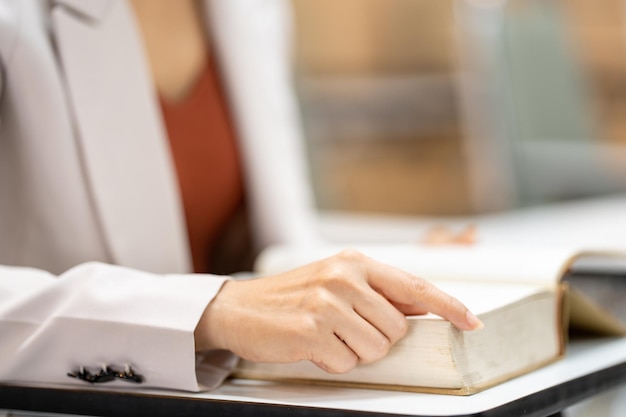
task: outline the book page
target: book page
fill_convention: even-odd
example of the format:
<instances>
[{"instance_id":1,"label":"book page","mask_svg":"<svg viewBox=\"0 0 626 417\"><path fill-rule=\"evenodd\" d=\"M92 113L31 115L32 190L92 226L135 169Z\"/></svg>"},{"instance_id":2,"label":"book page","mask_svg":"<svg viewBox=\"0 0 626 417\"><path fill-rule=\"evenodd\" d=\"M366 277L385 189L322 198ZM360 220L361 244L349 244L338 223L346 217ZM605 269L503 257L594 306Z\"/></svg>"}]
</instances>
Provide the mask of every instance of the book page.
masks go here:
<instances>
[{"instance_id":1,"label":"book page","mask_svg":"<svg viewBox=\"0 0 626 417\"><path fill-rule=\"evenodd\" d=\"M589 332L598 334L616 336L622 336L626 335L626 323L622 322L616 317L609 313L603 306L595 304L588 299L584 294L575 289L571 289L568 294L570 306L570 326L576 330Z\"/></svg>"},{"instance_id":2,"label":"book page","mask_svg":"<svg viewBox=\"0 0 626 417\"><path fill-rule=\"evenodd\" d=\"M520 283L534 283L538 285L554 285L558 282L577 252L569 248L562 248L500 247L477 245L469 247L432 247L404 244L378 244L344 246L331 245L315 246L276 246L266 249L258 258L255 267L256 271L263 274L282 272L335 254L347 247L355 249L381 262L389 264L431 281L452 280Z\"/></svg>"},{"instance_id":3,"label":"book page","mask_svg":"<svg viewBox=\"0 0 626 417\"><path fill-rule=\"evenodd\" d=\"M536 294L546 291L545 287L534 284L536 283L526 284L507 283L507 285L493 285L492 283L484 282L450 281L439 281L435 285L442 290L458 299L462 302L475 314L480 315L499 309ZM419 317L430 318L436 318L436 315L430 313Z\"/></svg>"}]
</instances>

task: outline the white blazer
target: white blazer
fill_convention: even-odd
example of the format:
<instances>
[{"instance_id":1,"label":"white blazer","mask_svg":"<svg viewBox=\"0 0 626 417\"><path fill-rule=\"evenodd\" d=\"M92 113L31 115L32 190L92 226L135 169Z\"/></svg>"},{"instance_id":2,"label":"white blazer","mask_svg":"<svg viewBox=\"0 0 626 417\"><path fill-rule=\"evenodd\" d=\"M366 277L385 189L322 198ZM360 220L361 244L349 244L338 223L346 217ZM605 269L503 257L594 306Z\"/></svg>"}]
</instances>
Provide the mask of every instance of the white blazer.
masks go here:
<instances>
[{"instance_id":1,"label":"white blazer","mask_svg":"<svg viewBox=\"0 0 626 417\"><path fill-rule=\"evenodd\" d=\"M0 301L0 380L82 384L66 374L83 366L96 368L105 363L122 368L127 364L144 376L146 386L194 390L219 384L234 363L234 357L216 351L208 365L197 367L192 333L201 314L225 279L188 274L191 263L180 200L164 128L142 44L131 9L125 0L0 0L0 55L4 75L0 95L0 264ZM206 15L225 76L225 82L239 136L254 233L259 246L275 243L304 243L317 240L316 213L310 189L295 98L290 85L289 39L290 11L284 0L205 0Z\"/></svg>"}]
</instances>

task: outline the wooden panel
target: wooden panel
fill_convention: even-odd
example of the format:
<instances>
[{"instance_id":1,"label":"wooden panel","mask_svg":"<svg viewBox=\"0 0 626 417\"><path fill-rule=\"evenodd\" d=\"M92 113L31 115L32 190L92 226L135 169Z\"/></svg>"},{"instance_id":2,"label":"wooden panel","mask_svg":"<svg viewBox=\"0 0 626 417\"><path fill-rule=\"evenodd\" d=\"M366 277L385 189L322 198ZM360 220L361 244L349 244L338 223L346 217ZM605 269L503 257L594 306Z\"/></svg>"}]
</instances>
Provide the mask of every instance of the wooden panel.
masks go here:
<instances>
[{"instance_id":1,"label":"wooden panel","mask_svg":"<svg viewBox=\"0 0 626 417\"><path fill-rule=\"evenodd\" d=\"M307 72L342 72L403 71L408 69L423 68L434 70L450 69L451 63L451 40L452 0L293 0L297 24L298 56L301 68Z\"/></svg>"}]
</instances>

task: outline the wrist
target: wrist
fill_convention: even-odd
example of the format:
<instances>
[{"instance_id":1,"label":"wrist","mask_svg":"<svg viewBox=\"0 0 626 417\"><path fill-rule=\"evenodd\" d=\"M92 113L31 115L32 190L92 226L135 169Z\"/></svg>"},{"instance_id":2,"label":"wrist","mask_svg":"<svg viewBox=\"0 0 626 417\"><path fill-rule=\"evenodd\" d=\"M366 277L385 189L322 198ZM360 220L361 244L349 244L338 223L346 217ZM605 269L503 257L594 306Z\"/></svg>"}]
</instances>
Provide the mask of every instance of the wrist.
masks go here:
<instances>
[{"instance_id":1,"label":"wrist","mask_svg":"<svg viewBox=\"0 0 626 417\"><path fill-rule=\"evenodd\" d=\"M232 281L226 281L218 293L209 303L203 312L197 325L194 331L195 347L195 351L203 351L215 349L228 349L223 340L225 327L224 318L224 309L222 303L220 302L224 292L225 287L232 283Z\"/></svg>"}]
</instances>

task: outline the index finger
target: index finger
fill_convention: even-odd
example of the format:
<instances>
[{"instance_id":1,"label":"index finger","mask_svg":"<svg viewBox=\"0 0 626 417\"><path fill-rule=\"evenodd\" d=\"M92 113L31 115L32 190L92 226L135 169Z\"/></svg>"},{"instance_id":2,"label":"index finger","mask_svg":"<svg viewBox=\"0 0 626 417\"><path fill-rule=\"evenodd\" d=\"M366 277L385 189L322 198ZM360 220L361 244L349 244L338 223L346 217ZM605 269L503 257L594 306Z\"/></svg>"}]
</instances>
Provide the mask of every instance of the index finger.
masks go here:
<instances>
[{"instance_id":1,"label":"index finger","mask_svg":"<svg viewBox=\"0 0 626 417\"><path fill-rule=\"evenodd\" d=\"M367 277L369 284L391 302L415 306L425 311L431 312L448 320L461 330L476 330L483 327L483 323L462 303L457 299L439 289L434 285L426 280L389 265L367 258Z\"/></svg>"}]
</instances>

